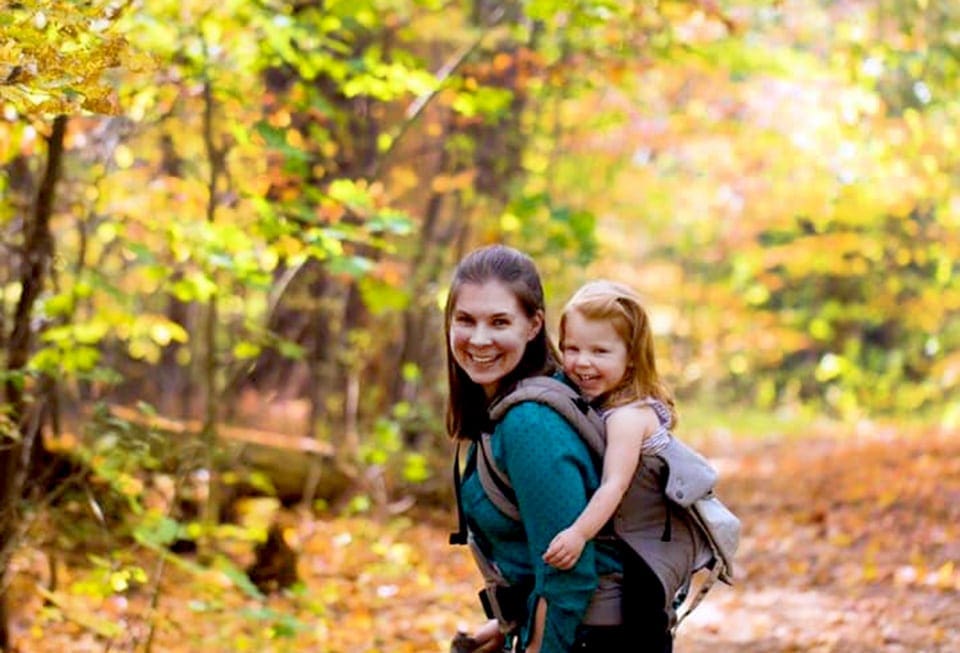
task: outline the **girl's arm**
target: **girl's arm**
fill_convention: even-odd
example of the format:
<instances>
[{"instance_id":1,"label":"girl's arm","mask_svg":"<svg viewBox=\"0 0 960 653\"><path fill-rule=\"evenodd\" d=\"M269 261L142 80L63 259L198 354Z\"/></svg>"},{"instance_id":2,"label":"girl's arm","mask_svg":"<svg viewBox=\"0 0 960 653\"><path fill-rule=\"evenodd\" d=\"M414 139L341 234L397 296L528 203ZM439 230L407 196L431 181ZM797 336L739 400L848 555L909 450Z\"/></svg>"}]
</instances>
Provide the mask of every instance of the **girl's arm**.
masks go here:
<instances>
[{"instance_id":1,"label":"girl's arm","mask_svg":"<svg viewBox=\"0 0 960 653\"><path fill-rule=\"evenodd\" d=\"M658 427L659 423L653 410L644 406L626 406L613 410L606 422L607 443L603 462L602 483L573 524L556 535L543 555L544 562L560 569L568 569L576 563L586 542L593 539L614 514L636 472L644 439Z\"/></svg>"}]
</instances>

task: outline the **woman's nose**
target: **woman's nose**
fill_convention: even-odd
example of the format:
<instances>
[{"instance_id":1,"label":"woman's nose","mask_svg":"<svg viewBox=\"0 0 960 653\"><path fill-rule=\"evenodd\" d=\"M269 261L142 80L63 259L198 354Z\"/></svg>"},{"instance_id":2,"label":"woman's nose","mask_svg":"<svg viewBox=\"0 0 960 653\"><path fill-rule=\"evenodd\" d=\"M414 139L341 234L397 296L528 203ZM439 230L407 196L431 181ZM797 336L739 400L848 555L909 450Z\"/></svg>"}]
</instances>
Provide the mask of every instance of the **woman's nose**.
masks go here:
<instances>
[{"instance_id":1,"label":"woman's nose","mask_svg":"<svg viewBox=\"0 0 960 653\"><path fill-rule=\"evenodd\" d=\"M472 331L470 335L470 344L488 344L491 340L489 330L482 325L477 325Z\"/></svg>"}]
</instances>

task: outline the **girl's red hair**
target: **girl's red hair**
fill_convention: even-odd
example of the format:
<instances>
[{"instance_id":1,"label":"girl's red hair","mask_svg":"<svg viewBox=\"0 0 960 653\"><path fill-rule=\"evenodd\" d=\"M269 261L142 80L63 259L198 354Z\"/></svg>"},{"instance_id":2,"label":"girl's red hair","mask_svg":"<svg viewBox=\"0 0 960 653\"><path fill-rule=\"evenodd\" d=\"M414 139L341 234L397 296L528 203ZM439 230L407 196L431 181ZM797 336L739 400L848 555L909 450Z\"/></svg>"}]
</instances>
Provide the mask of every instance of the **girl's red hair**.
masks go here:
<instances>
[{"instance_id":1,"label":"girl's red hair","mask_svg":"<svg viewBox=\"0 0 960 653\"><path fill-rule=\"evenodd\" d=\"M561 317L559 331L561 352L563 347L567 315L575 311L587 320L608 320L626 345L628 361L626 373L620 384L600 399L604 407L612 407L626 404L647 397L656 399L664 403L671 411L671 426L675 426L678 418L673 393L661 379L657 369L653 334L648 315L638 294L625 284L607 280L595 280L587 283L577 290L564 307Z\"/></svg>"}]
</instances>

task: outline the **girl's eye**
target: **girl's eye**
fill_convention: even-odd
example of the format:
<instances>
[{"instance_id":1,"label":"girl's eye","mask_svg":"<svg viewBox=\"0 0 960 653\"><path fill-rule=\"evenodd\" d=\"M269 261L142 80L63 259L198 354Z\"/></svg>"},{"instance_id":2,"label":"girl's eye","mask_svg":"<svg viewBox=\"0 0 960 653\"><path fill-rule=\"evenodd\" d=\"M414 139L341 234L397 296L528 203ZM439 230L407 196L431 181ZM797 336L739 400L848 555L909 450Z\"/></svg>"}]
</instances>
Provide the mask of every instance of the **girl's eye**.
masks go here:
<instances>
[{"instance_id":1,"label":"girl's eye","mask_svg":"<svg viewBox=\"0 0 960 653\"><path fill-rule=\"evenodd\" d=\"M502 327L510 325L509 324L509 320L502 318L498 318L493 320L493 325L498 327Z\"/></svg>"},{"instance_id":2,"label":"girl's eye","mask_svg":"<svg viewBox=\"0 0 960 653\"><path fill-rule=\"evenodd\" d=\"M473 323L473 319L468 316L464 315L458 315L454 317L454 322L459 325L468 325Z\"/></svg>"}]
</instances>

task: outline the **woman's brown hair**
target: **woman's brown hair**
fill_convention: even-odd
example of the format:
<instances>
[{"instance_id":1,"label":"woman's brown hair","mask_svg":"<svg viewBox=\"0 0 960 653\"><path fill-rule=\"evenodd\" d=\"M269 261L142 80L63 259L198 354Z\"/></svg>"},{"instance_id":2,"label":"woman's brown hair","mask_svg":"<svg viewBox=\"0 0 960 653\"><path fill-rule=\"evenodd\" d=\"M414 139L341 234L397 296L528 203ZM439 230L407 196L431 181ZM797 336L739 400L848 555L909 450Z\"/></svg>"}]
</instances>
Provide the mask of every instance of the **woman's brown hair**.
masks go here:
<instances>
[{"instance_id":1,"label":"woman's brown hair","mask_svg":"<svg viewBox=\"0 0 960 653\"><path fill-rule=\"evenodd\" d=\"M466 284L481 285L490 281L500 282L513 293L525 315L530 318L545 311L545 299L540 275L532 259L516 249L502 245L492 245L475 250L462 259L455 271L444 310L444 326L449 392L446 419L447 432L452 438L475 439L490 427L487 411L488 401L481 386L473 382L454 359L450 342L451 319L461 287ZM531 376L552 374L559 370L559 355L548 337L544 323L537 335L527 343L524 353L516 368L500 381L498 395L506 392L520 380Z\"/></svg>"}]
</instances>

